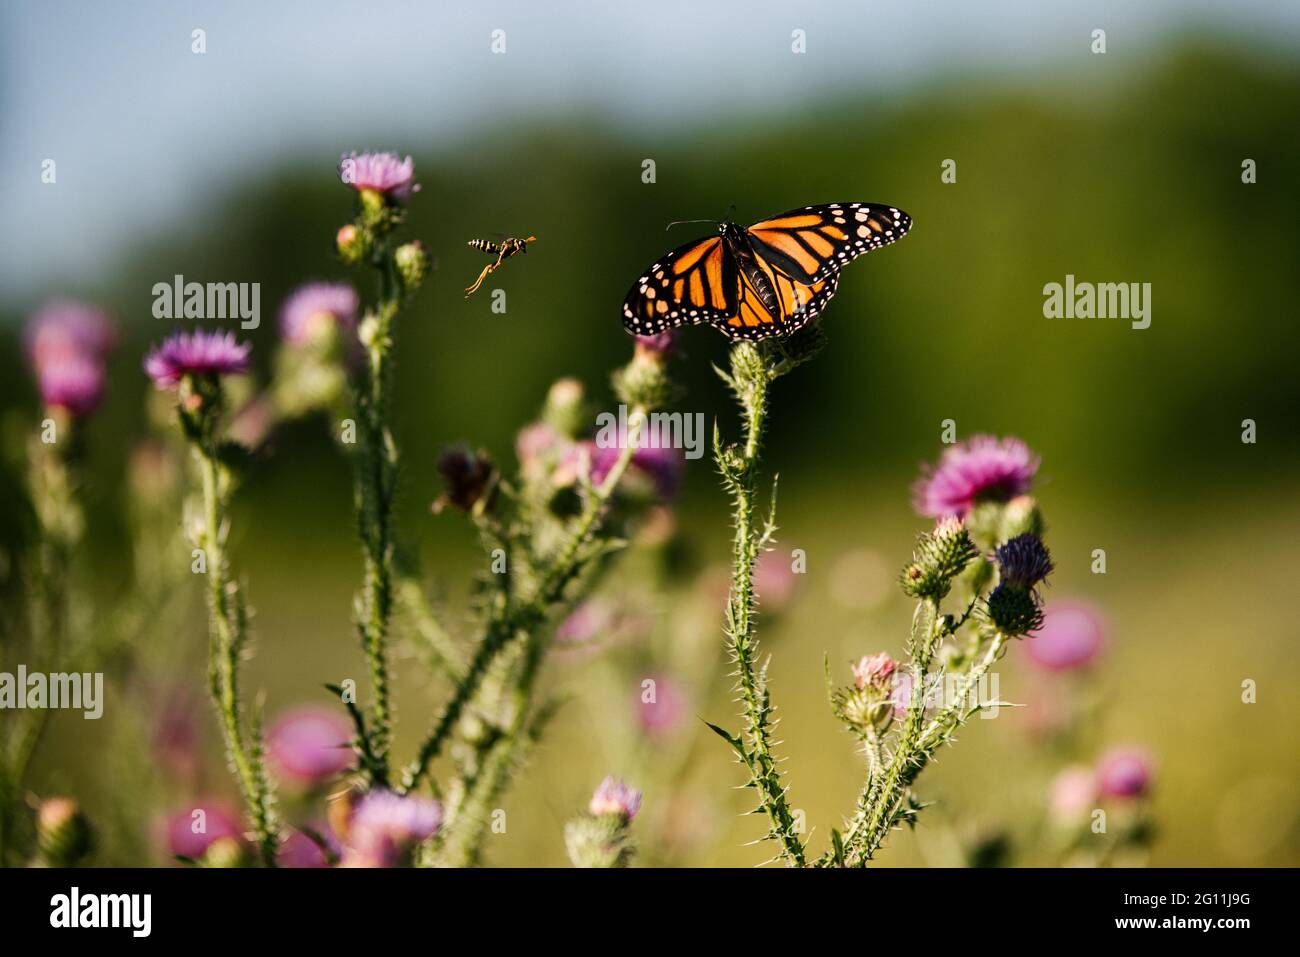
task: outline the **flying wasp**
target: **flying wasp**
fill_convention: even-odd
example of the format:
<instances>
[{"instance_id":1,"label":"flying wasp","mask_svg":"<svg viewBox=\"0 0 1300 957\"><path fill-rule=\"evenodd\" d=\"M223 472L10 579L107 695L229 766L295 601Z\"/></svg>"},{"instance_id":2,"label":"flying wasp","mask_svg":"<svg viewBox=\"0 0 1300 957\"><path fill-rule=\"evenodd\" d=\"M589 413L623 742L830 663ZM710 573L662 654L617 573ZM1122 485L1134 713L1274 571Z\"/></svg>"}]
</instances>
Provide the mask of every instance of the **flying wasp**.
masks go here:
<instances>
[{"instance_id":1,"label":"flying wasp","mask_svg":"<svg viewBox=\"0 0 1300 957\"><path fill-rule=\"evenodd\" d=\"M467 241L470 247L497 257L496 261L485 266L472 286L465 288L465 298L467 299L478 290L487 277L497 269L508 259L517 253L526 253L527 244L536 241L536 236L529 236L524 239L506 238L498 242L479 239Z\"/></svg>"}]
</instances>

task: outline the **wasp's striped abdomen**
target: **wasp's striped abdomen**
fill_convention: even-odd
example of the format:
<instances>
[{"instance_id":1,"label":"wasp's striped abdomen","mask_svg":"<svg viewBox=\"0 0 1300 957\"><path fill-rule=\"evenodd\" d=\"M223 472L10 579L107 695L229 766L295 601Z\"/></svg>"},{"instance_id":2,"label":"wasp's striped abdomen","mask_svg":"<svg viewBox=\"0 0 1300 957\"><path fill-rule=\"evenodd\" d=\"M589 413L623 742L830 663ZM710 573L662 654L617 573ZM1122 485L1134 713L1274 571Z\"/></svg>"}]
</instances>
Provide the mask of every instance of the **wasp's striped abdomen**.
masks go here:
<instances>
[{"instance_id":1,"label":"wasp's striped abdomen","mask_svg":"<svg viewBox=\"0 0 1300 957\"><path fill-rule=\"evenodd\" d=\"M490 254L494 254L500 251L497 244L487 240L478 239L468 241L468 247Z\"/></svg>"}]
</instances>

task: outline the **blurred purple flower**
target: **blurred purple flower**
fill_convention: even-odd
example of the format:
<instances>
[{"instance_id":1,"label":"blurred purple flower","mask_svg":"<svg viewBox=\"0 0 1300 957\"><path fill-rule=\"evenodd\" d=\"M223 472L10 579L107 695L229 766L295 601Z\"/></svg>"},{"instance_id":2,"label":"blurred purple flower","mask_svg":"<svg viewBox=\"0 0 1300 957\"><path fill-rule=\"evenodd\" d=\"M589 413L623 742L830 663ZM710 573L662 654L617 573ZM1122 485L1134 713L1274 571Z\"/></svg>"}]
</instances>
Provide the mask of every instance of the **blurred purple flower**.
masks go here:
<instances>
[{"instance_id":1,"label":"blurred purple flower","mask_svg":"<svg viewBox=\"0 0 1300 957\"><path fill-rule=\"evenodd\" d=\"M313 282L300 287L287 298L280 312L280 331L285 340L293 346L304 346L336 328L340 331L350 332L355 328L359 302L357 293L350 285L339 283Z\"/></svg>"},{"instance_id":2,"label":"blurred purple flower","mask_svg":"<svg viewBox=\"0 0 1300 957\"><path fill-rule=\"evenodd\" d=\"M979 500L1007 501L1028 491L1040 462L1022 440L1010 437L1000 440L993 436L978 435L943 452L937 467L924 466L922 476L913 487L913 506L922 514L937 518L948 516L963 517Z\"/></svg>"},{"instance_id":3,"label":"blurred purple flower","mask_svg":"<svg viewBox=\"0 0 1300 957\"><path fill-rule=\"evenodd\" d=\"M764 610L771 612L778 611L788 603L800 578L794 571L788 556L775 552L764 552L758 558L755 564L753 574L755 594L762 604Z\"/></svg>"},{"instance_id":4,"label":"blurred purple flower","mask_svg":"<svg viewBox=\"0 0 1300 957\"><path fill-rule=\"evenodd\" d=\"M1104 642L1104 627L1101 617L1092 607L1080 602L1053 602L1045 609L1043 626L1026 642L1026 652L1031 661L1043 668L1054 671L1074 669L1087 664L1094 659L1101 650Z\"/></svg>"},{"instance_id":5,"label":"blurred purple flower","mask_svg":"<svg viewBox=\"0 0 1300 957\"><path fill-rule=\"evenodd\" d=\"M411 156L402 159L392 152L354 153L342 157L338 169L341 181L359 191L372 190L399 201L406 201L413 192L419 192L420 186L414 182L414 165Z\"/></svg>"},{"instance_id":6,"label":"blurred purple flower","mask_svg":"<svg viewBox=\"0 0 1300 957\"><path fill-rule=\"evenodd\" d=\"M105 371L102 362L86 355L69 354L55 358L46 359L37 370L37 382L42 402L47 407L64 409L73 416L85 415L94 410L104 397Z\"/></svg>"},{"instance_id":7,"label":"blurred purple flower","mask_svg":"<svg viewBox=\"0 0 1300 957\"><path fill-rule=\"evenodd\" d=\"M143 366L158 389L175 388L186 374L202 375L207 374L223 375L244 373L250 367L251 344L237 342L233 332L209 332L198 330L191 333L179 332L168 338L150 352Z\"/></svg>"},{"instance_id":8,"label":"blurred purple flower","mask_svg":"<svg viewBox=\"0 0 1300 957\"><path fill-rule=\"evenodd\" d=\"M61 360L71 356L102 361L113 344L115 337L113 327L105 313L97 307L89 304L67 300L52 300L41 307L32 317L28 324L25 337L28 357L33 369L39 373L46 363Z\"/></svg>"},{"instance_id":9,"label":"blurred purple flower","mask_svg":"<svg viewBox=\"0 0 1300 957\"><path fill-rule=\"evenodd\" d=\"M654 737L660 737L668 734L679 727L686 710L687 698L684 691L675 679L667 675L660 674L649 677L653 682L653 701L646 700L648 690L643 683L638 689L638 718L643 731Z\"/></svg>"},{"instance_id":10,"label":"blurred purple flower","mask_svg":"<svg viewBox=\"0 0 1300 957\"><path fill-rule=\"evenodd\" d=\"M534 422L522 428L517 435L515 444L516 454L521 466L526 470L530 470L552 452L561 448L566 444L567 440L552 427L544 422Z\"/></svg>"},{"instance_id":11,"label":"blurred purple flower","mask_svg":"<svg viewBox=\"0 0 1300 957\"><path fill-rule=\"evenodd\" d=\"M1101 792L1111 797L1138 797L1144 795L1149 788L1153 772L1152 763L1146 752L1135 747L1121 746L1108 751L1099 761L1097 767L1097 776Z\"/></svg>"},{"instance_id":12,"label":"blurred purple flower","mask_svg":"<svg viewBox=\"0 0 1300 957\"><path fill-rule=\"evenodd\" d=\"M657 360L670 358L676 350L678 335L677 331L672 329L650 336L634 336L634 352L639 356L643 356Z\"/></svg>"},{"instance_id":13,"label":"blurred purple flower","mask_svg":"<svg viewBox=\"0 0 1300 957\"><path fill-rule=\"evenodd\" d=\"M608 775L594 793L589 803L589 812L593 815L615 814L630 822L640 810L642 796L641 792L629 786L623 781Z\"/></svg>"},{"instance_id":14,"label":"blurred purple flower","mask_svg":"<svg viewBox=\"0 0 1300 957\"><path fill-rule=\"evenodd\" d=\"M402 796L390 791L376 789L362 798L351 818L343 864L350 867L395 867L405 862L412 848L436 833L442 823L443 813L441 805L435 801L416 796Z\"/></svg>"},{"instance_id":15,"label":"blurred purple flower","mask_svg":"<svg viewBox=\"0 0 1300 957\"><path fill-rule=\"evenodd\" d=\"M612 625L613 617L611 609L603 602L588 600L578 605L558 626L554 636L557 642L575 645L584 644L593 641Z\"/></svg>"},{"instance_id":16,"label":"blurred purple flower","mask_svg":"<svg viewBox=\"0 0 1300 957\"><path fill-rule=\"evenodd\" d=\"M238 817L223 804L205 802L175 813L168 818L165 825L167 849L171 855L197 859L202 856L211 844L220 838L228 838L243 842L243 832L238 823Z\"/></svg>"},{"instance_id":17,"label":"blurred purple flower","mask_svg":"<svg viewBox=\"0 0 1300 957\"><path fill-rule=\"evenodd\" d=\"M1059 822L1068 823L1075 822L1089 811L1098 799L1098 786L1096 776L1090 768L1080 765L1075 765L1061 770L1054 779L1051 785L1049 799L1049 810L1052 817Z\"/></svg>"},{"instance_id":18,"label":"blurred purple flower","mask_svg":"<svg viewBox=\"0 0 1300 957\"><path fill-rule=\"evenodd\" d=\"M651 481L659 498L664 500L671 499L679 488L684 470L685 461L683 451L672 447L639 446L633 454L630 467L648 477ZM600 485L606 478L626 446L627 438L626 429L619 432L617 443L606 447L593 443L584 443L590 448L591 462L590 480L595 485Z\"/></svg>"},{"instance_id":19,"label":"blurred purple flower","mask_svg":"<svg viewBox=\"0 0 1300 957\"><path fill-rule=\"evenodd\" d=\"M349 745L352 735L351 726L336 713L323 707L303 706L284 713L269 729L267 743L270 756L284 776L303 784L318 784L333 778L352 764L353 755Z\"/></svg>"},{"instance_id":20,"label":"blurred purple flower","mask_svg":"<svg viewBox=\"0 0 1300 957\"><path fill-rule=\"evenodd\" d=\"M194 697L178 687L167 693L153 708L154 722L152 733L153 746L161 763L178 776L187 777L193 774L197 768L199 760L198 747L198 713Z\"/></svg>"},{"instance_id":21,"label":"blurred purple flower","mask_svg":"<svg viewBox=\"0 0 1300 957\"><path fill-rule=\"evenodd\" d=\"M284 841L280 849L277 860L279 867L305 869L329 867L329 862L325 852L318 843L301 830L294 828ZM334 836L323 823L313 821L312 829L322 838L334 856L342 855L342 847Z\"/></svg>"}]
</instances>

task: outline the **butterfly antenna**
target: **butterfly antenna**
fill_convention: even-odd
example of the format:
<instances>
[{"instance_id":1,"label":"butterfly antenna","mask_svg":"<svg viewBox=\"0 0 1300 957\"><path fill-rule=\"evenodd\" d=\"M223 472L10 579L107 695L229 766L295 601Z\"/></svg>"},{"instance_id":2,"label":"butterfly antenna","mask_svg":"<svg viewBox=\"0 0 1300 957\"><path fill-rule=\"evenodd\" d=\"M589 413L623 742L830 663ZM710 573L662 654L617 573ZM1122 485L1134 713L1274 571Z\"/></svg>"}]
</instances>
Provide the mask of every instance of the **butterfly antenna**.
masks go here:
<instances>
[{"instance_id":1,"label":"butterfly antenna","mask_svg":"<svg viewBox=\"0 0 1300 957\"><path fill-rule=\"evenodd\" d=\"M694 220L678 221L670 222L666 228L666 231L671 228L678 225L698 223L706 223L716 225L716 221L705 219L698 219Z\"/></svg>"}]
</instances>

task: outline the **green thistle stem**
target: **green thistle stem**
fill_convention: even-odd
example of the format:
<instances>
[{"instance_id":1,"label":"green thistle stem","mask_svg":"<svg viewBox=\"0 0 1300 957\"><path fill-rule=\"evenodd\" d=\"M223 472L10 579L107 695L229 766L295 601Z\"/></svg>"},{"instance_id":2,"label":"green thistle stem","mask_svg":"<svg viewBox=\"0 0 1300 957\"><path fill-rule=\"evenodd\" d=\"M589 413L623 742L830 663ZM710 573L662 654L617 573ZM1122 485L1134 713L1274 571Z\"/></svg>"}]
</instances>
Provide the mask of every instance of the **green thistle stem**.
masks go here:
<instances>
[{"instance_id":1,"label":"green thistle stem","mask_svg":"<svg viewBox=\"0 0 1300 957\"><path fill-rule=\"evenodd\" d=\"M782 857L788 865L802 867L805 863L804 847L797 834L773 750L771 708L764 672L757 665L757 639L754 617L753 571L757 557L775 530L771 518L761 532L756 525L755 487L768 404L768 386L778 373L764 354L750 344L740 344L732 350L732 374L724 377L732 387L742 411L744 442L740 449L723 449L715 433L715 456L725 484L733 499L733 575L727 615L727 640L736 668L745 724L744 759L771 824L770 835L780 843Z\"/></svg>"},{"instance_id":2,"label":"green thistle stem","mask_svg":"<svg viewBox=\"0 0 1300 957\"><path fill-rule=\"evenodd\" d=\"M203 543L206 557L210 630L209 657L210 691L219 719L227 752L235 769L239 785L252 822L263 864L268 867L276 866L279 839L273 811L269 784L260 760L260 744L251 752L242 728L238 678L238 668L246 637L246 613L236 584L229 580L222 539L223 503L220 488L219 464L214 450L205 442L195 442L194 447L201 474L204 511Z\"/></svg>"},{"instance_id":3,"label":"green thistle stem","mask_svg":"<svg viewBox=\"0 0 1300 957\"><path fill-rule=\"evenodd\" d=\"M491 622L450 699L422 744L416 758L403 772L400 789L404 794L417 786L447 742L465 707L477 692L489 667L499 654L518 636L531 635L544 621L551 606L560 599L565 587L579 570L581 549L592 537L606 513L610 499L632 461L646 417L646 408L639 406L630 412L628 438L605 479L591 490L583 509L527 603L504 610L501 618Z\"/></svg>"}]
</instances>

